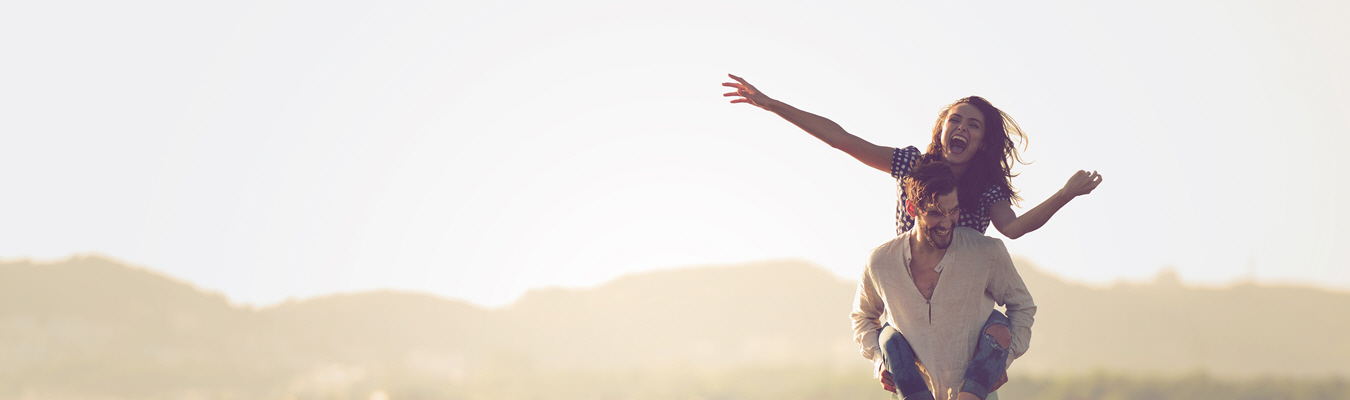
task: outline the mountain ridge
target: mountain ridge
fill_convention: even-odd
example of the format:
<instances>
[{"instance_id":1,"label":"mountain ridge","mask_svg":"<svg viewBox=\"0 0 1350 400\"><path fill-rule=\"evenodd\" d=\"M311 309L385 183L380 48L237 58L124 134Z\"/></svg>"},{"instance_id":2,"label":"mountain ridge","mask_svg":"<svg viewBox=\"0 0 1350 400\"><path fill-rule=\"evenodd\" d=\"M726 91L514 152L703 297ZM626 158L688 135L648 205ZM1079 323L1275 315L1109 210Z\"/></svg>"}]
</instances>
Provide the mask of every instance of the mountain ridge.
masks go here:
<instances>
[{"instance_id":1,"label":"mountain ridge","mask_svg":"<svg viewBox=\"0 0 1350 400\"><path fill-rule=\"evenodd\" d=\"M716 369L750 365L810 365L838 370L865 370L868 366L852 343L849 315L856 284L807 262L786 260L665 270L626 275L596 287L581 289L554 288L531 291L507 307L488 309L466 301L422 293L388 290L327 295L260 308L233 305L223 296L161 274L98 257L79 257L51 264L20 262L0 264L0 385L0 393L34 387L118 389L133 396L151 387L227 386L249 381L252 388L284 386L339 366L450 381L511 374L515 371L632 370L679 366ZM1206 371L1223 376L1350 376L1350 347L1339 336L1350 329L1350 294L1311 288L1238 284L1224 289L1186 287L1165 281L1095 288L1069 283L1015 259L1038 307L1030 351L1014 363L1013 373L1058 374L1098 370L1155 373Z\"/></svg>"}]
</instances>

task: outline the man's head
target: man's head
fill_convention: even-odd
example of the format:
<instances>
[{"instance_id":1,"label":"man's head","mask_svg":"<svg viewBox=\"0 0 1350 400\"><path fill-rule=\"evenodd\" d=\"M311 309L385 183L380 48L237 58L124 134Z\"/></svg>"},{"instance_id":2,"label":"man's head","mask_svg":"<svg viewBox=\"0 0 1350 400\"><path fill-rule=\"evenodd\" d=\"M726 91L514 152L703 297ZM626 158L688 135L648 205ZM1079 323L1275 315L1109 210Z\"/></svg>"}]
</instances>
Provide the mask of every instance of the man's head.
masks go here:
<instances>
[{"instance_id":1,"label":"man's head","mask_svg":"<svg viewBox=\"0 0 1350 400\"><path fill-rule=\"evenodd\" d=\"M903 180L903 186L907 199L906 210L916 221L916 236L920 242L938 249L944 249L951 245L953 232L959 217L959 202L955 177L950 167L941 161L941 157L936 155L925 155L915 162L910 172Z\"/></svg>"}]
</instances>

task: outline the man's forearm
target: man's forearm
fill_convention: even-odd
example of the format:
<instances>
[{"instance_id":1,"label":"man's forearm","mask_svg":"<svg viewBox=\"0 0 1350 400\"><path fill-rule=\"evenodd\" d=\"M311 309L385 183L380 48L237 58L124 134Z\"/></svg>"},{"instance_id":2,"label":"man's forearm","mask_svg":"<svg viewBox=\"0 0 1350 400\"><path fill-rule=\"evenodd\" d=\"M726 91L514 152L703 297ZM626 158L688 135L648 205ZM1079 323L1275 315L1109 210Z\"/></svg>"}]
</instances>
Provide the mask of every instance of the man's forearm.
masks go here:
<instances>
[{"instance_id":1,"label":"man's forearm","mask_svg":"<svg viewBox=\"0 0 1350 400\"><path fill-rule=\"evenodd\" d=\"M1016 269L1002 241L996 241L998 248L994 253L996 266L993 271L994 275L990 281L989 293L997 303L1006 305L1006 313L1011 323L1012 340L1009 347L1009 361L1024 354L1029 347L1032 326L1037 308L1029 291Z\"/></svg>"},{"instance_id":2,"label":"man's forearm","mask_svg":"<svg viewBox=\"0 0 1350 400\"><path fill-rule=\"evenodd\" d=\"M1028 350L1031 336L1031 327L1034 322L1034 315L1037 307L1030 300L1028 295L1028 301L1024 304L1008 304L1007 309L1007 314L1012 323L1011 331L1012 335L1012 339L1009 348L1010 352L1008 361L1010 364L1013 359L1021 356Z\"/></svg>"},{"instance_id":3,"label":"man's forearm","mask_svg":"<svg viewBox=\"0 0 1350 400\"><path fill-rule=\"evenodd\" d=\"M854 340L860 347L860 353L864 358L873 359L879 352L879 332L881 328L879 318L882 313L881 300L875 290L871 285L870 276L865 271L859 282L852 311L850 316L854 333Z\"/></svg>"}]
</instances>

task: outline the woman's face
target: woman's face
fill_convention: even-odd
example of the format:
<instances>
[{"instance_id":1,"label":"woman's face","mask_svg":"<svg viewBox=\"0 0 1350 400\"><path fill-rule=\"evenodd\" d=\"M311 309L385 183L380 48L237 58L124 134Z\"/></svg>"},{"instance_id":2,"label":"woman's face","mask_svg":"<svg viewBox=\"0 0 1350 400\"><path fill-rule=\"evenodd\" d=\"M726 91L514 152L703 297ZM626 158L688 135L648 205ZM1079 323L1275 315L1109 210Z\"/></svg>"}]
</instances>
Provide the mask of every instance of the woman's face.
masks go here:
<instances>
[{"instance_id":1,"label":"woman's face","mask_svg":"<svg viewBox=\"0 0 1350 400\"><path fill-rule=\"evenodd\" d=\"M950 110L943 126L942 143L943 155L947 163L956 164L964 164L972 159L974 155L978 150L983 140L985 124L985 115L976 107L966 102L955 106Z\"/></svg>"}]
</instances>

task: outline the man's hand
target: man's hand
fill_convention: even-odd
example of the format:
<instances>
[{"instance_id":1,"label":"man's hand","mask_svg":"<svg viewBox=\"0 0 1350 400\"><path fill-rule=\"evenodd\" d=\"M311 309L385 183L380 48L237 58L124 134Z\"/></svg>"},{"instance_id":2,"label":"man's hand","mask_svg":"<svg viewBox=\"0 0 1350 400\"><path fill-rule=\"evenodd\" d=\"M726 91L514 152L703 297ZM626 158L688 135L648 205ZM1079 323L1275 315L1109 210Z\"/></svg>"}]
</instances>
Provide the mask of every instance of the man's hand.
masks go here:
<instances>
[{"instance_id":1,"label":"man's hand","mask_svg":"<svg viewBox=\"0 0 1350 400\"><path fill-rule=\"evenodd\" d=\"M895 393L896 389L893 383L893 380L889 372L883 369L881 372L880 380L884 389L890 392Z\"/></svg>"}]
</instances>

